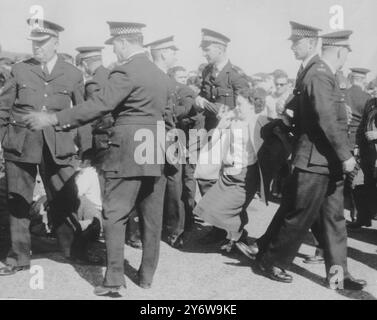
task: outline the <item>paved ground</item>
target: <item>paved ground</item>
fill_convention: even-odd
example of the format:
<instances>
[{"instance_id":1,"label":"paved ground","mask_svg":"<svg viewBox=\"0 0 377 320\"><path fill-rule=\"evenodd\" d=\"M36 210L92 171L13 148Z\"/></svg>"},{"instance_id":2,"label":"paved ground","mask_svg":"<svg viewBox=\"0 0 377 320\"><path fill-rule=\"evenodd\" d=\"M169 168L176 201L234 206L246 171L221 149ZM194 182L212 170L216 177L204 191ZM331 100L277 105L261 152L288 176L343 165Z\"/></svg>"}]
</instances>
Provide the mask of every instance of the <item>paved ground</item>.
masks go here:
<instances>
[{"instance_id":1,"label":"paved ground","mask_svg":"<svg viewBox=\"0 0 377 320\"><path fill-rule=\"evenodd\" d=\"M255 273L255 264L237 253L227 256L222 255L216 247L200 247L195 240L206 231L207 227L201 225L193 233L185 249L181 251L174 250L165 243L161 243L161 257L153 288L149 290L144 290L135 285L136 273L140 259L140 251L125 246L127 260L125 262L128 293L125 299L282 299L377 299L377 225L375 221L373 228L367 229L361 233L350 234L349 241L349 268L354 276L366 279L369 283L363 292L336 292L324 287L322 281L324 274L324 265L318 265L310 266L302 263L302 255L314 253L313 247L309 244L304 244L301 248L298 256L291 270L295 281L291 284L284 284L272 281ZM92 294L93 286L101 283L103 268L69 264L57 252L40 255L35 255L32 264L42 266L44 274L44 289L31 289L30 284L33 280L32 275L28 272L19 273L12 277L0 277L0 298L33 299L98 299ZM276 205L272 204L267 208L259 201L253 201L250 211L250 221L248 228L250 237L256 238L263 233L276 209Z\"/></svg>"}]
</instances>

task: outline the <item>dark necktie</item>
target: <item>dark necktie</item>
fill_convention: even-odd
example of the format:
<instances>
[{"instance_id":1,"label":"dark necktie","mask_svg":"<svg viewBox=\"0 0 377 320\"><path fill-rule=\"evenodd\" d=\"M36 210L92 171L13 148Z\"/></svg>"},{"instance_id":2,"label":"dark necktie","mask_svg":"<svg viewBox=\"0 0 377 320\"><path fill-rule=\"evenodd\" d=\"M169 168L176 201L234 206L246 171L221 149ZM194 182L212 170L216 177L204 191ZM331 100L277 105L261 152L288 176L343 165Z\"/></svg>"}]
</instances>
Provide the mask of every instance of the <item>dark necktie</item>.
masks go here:
<instances>
[{"instance_id":1,"label":"dark necktie","mask_svg":"<svg viewBox=\"0 0 377 320\"><path fill-rule=\"evenodd\" d=\"M297 77L298 79L304 70L304 67L302 63L301 65L298 72Z\"/></svg>"},{"instance_id":2,"label":"dark necktie","mask_svg":"<svg viewBox=\"0 0 377 320\"><path fill-rule=\"evenodd\" d=\"M218 70L218 68L214 65L213 64L211 76L213 80L215 80L217 76Z\"/></svg>"},{"instance_id":3,"label":"dark necktie","mask_svg":"<svg viewBox=\"0 0 377 320\"><path fill-rule=\"evenodd\" d=\"M46 77L49 76L49 72L47 66L47 64L46 63L42 63L42 70L44 74Z\"/></svg>"}]
</instances>

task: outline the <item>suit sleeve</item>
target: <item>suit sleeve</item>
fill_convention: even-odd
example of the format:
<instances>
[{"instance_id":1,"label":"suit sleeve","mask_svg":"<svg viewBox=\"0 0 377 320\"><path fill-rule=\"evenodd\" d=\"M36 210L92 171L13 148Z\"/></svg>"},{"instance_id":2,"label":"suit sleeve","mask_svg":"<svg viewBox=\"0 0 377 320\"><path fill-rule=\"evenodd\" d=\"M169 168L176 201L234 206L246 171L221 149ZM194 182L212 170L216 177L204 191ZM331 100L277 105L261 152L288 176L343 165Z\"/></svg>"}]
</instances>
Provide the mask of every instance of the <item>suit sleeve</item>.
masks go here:
<instances>
[{"instance_id":1,"label":"suit sleeve","mask_svg":"<svg viewBox=\"0 0 377 320\"><path fill-rule=\"evenodd\" d=\"M190 88L183 86L181 88L180 86L178 93L180 98L176 107L175 113L177 117L177 120L180 121L189 115L191 111L195 104L195 94Z\"/></svg>"},{"instance_id":2,"label":"suit sleeve","mask_svg":"<svg viewBox=\"0 0 377 320\"><path fill-rule=\"evenodd\" d=\"M327 140L335 152L341 162L348 160L352 157L352 155L349 149L346 135L343 134L338 121L337 109L334 105L335 101L333 93L334 85L331 78L325 75L313 75L308 86L308 92L311 102L311 106L315 109L312 110L314 118L313 117L314 132L317 132L318 136L324 136Z\"/></svg>"},{"instance_id":3,"label":"suit sleeve","mask_svg":"<svg viewBox=\"0 0 377 320\"><path fill-rule=\"evenodd\" d=\"M370 99L366 104L363 113L360 124L359 125L356 132L356 145L359 146L364 144L366 140L365 135L367 128L369 116L369 114L376 104L376 99Z\"/></svg>"},{"instance_id":4,"label":"suit sleeve","mask_svg":"<svg viewBox=\"0 0 377 320\"><path fill-rule=\"evenodd\" d=\"M17 85L15 77L13 70L12 69L11 75L5 83L3 87L0 91L0 142L2 141L5 133L5 129L9 119L10 111L16 100L17 94Z\"/></svg>"},{"instance_id":5,"label":"suit sleeve","mask_svg":"<svg viewBox=\"0 0 377 320\"><path fill-rule=\"evenodd\" d=\"M63 110L57 113L57 118L60 126L68 125L72 128L84 125L96 119L109 113L113 110L125 99L130 95L134 88L134 86L128 74L124 71L116 68L111 74L109 80L102 89L98 93L94 95L93 99L84 102L75 108Z\"/></svg>"}]
</instances>

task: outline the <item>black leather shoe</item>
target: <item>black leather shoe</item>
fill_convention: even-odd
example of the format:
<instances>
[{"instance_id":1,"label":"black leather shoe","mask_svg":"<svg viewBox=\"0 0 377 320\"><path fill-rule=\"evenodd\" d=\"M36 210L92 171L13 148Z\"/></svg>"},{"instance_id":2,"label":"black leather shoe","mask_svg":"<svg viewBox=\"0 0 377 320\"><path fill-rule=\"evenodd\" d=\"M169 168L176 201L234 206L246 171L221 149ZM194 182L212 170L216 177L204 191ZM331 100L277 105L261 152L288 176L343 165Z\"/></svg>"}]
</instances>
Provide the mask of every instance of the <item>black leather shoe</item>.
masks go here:
<instances>
[{"instance_id":1,"label":"black leather shoe","mask_svg":"<svg viewBox=\"0 0 377 320\"><path fill-rule=\"evenodd\" d=\"M351 276L348 276L348 277L344 279L343 284L330 284L328 279L327 281L327 287L331 289L338 290L344 290L361 291L367 284L366 280L356 279Z\"/></svg>"},{"instance_id":2,"label":"black leather shoe","mask_svg":"<svg viewBox=\"0 0 377 320\"><path fill-rule=\"evenodd\" d=\"M106 287L107 286L97 286L94 291L94 294L98 296L107 296L116 298L118 297L122 297L125 293L125 286Z\"/></svg>"},{"instance_id":3,"label":"black leather shoe","mask_svg":"<svg viewBox=\"0 0 377 320\"><path fill-rule=\"evenodd\" d=\"M226 236L226 231L223 230L218 228L213 227L209 233L208 233L203 237L199 239L199 243L203 245L209 245L218 243L224 240Z\"/></svg>"},{"instance_id":4,"label":"black leather shoe","mask_svg":"<svg viewBox=\"0 0 377 320\"><path fill-rule=\"evenodd\" d=\"M168 236L167 238L167 242L170 246L174 248L179 249L183 248L184 241L183 240L182 235L178 236L172 235L174 236Z\"/></svg>"},{"instance_id":5,"label":"black leather shoe","mask_svg":"<svg viewBox=\"0 0 377 320\"><path fill-rule=\"evenodd\" d=\"M8 276L16 274L17 272L30 270L30 265L28 266L9 266L10 265L0 268L0 276Z\"/></svg>"},{"instance_id":6,"label":"black leather shoe","mask_svg":"<svg viewBox=\"0 0 377 320\"><path fill-rule=\"evenodd\" d=\"M344 290L353 290L358 291L363 290L363 289L367 284L368 283L364 280L360 279L356 279L352 277L349 277L345 279L343 284Z\"/></svg>"},{"instance_id":7,"label":"black leather shoe","mask_svg":"<svg viewBox=\"0 0 377 320\"><path fill-rule=\"evenodd\" d=\"M258 248L253 245L249 245L246 243L242 241L239 241L235 243L235 245L239 251L245 255L245 256L251 260L255 260L258 253Z\"/></svg>"},{"instance_id":8,"label":"black leather shoe","mask_svg":"<svg viewBox=\"0 0 377 320\"><path fill-rule=\"evenodd\" d=\"M267 277L275 281L286 283L291 283L293 280L292 276L285 272L285 270L279 268L271 265L271 266L266 265L260 262L259 261L258 266L261 272Z\"/></svg>"},{"instance_id":9,"label":"black leather shoe","mask_svg":"<svg viewBox=\"0 0 377 320\"><path fill-rule=\"evenodd\" d=\"M142 281L139 281L139 287L143 288L144 289L150 289L151 287L151 283L146 282Z\"/></svg>"},{"instance_id":10,"label":"black leather shoe","mask_svg":"<svg viewBox=\"0 0 377 320\"><path fill-rule=\"evenodd\" d=\"M126 243L127 245L132 247L136 249L142 249L142 244L141 240L137 239L139 240L127 240Z\"/></svg>"},{"instance_id":11,"label":"black leather shoe","mask_svg":"<svg viewBox=\"0 0 377 320\"><path fill-rule=\"evenodd\" d=\"M324 258L322 256L318 256L314 255L315 256L308 256L302 261L306 264L323 264L324 262Z\"/></svg>"},{"instance_id":12,"label":"black leather shoe","mask_svg":"<svg viewBox=\"0 0 377 320\"><path fill-rule=\"evenodd\" d=\"M229 240L227 240L221 245L220 250L223 251L224 251L228 253L232 252L235 247L235 241Z\"/></svg>"},{"instance_id":13,"label":"black leather shoe","mask_svg":"<svg viewBox=\"0 0 377 320\"><path fill-rule=\"evenodd\" d=\"M324 263L323 250L317 248L314 255L312 256L307 256L303 261L304 263L309 264L322 264Z\"/></svg>"},{"instance_id":14,"label":"black leather shoe","mask_svg":"<svg viewBox=\"0 0 377 320\"><path fill-rule=\"evenodd\" d=\"M347 224L347 228L352 231L359 231L364 227L370 227L372 226L371 222L366 222L364 223L359 221L355 221Z\"/></svg>"}]
</instances>

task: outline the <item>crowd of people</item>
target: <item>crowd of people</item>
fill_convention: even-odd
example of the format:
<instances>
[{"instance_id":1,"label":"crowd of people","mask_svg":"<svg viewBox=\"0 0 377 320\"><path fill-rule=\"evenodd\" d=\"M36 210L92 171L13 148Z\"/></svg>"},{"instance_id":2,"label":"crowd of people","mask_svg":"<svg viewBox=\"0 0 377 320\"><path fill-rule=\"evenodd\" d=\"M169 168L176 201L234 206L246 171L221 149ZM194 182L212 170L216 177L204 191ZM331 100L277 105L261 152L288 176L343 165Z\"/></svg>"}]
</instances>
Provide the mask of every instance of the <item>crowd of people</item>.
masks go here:
<instances>
[{"instance_id":1,"label":"crowd of people","mask_svg":"<svg viewBox=\"0 0 377 320\"><path fill-rule=\"evenodd\" d=\"M319 29L291 21L291 49L301 65L296 79L290 79L284 70L248 75L231 63L227 55L227 48L231 40L223 34L203 28L201 48L207 61L192 72L177 64L176 53L178 49L173 36L143 44L143 23L109 22L110 38L104 43L113 46L117 61L106 68L103 63L101 46L78 47L76 56L58 53L60 26L47 20L30 21L33 56L16 63L8 59L1 60L0 118L3 164L0 192L1 217L0 252L6 260L6 266L0 269L0 276L9 276L31 268L31 235L56 238L63 255L74 262L107 265L104 283L95 288L95 295L120 295L125 286L124 271L124 244L143 250L138 274L140 287L150 289L159 259L160 238L176 249L181 249L199 221L212 225L211 231L201 238L198 245L219 243L219 250L227 253L237 250L250 259L256 259L263 274L273 280L289 283L294 279L286 270L292 262L306 234L311 230L318 245L314 255L306 258L306 263L325 263L328 284L333 286L334 266L342 267L344 277L335 284L345 289L362 290L367 282L353 278L347 268L347 234L343 208L345 198L353 219L347 227L353 230L369 227L376 213L376 130L377 81L367 82L368 69L353 68L347 78L342 70L351 49L350 41L351 31L344 30L321 35ZM256 200L279 202L280 206L265 234L251 244L245 227L248 222L248 207ZM136 138L146 128L154 137L144 150L152 153L153 163L137 157L142 139ZM106 245L106 262L90 250L90 244L103 237ZM163 150L173 149L165 154L163 164L155 160L160 151L159 127L163 122ZM192 139L192 132L205 132ZM321 38L321 56L316 52Z\"/></svg>"}]
</instances>

